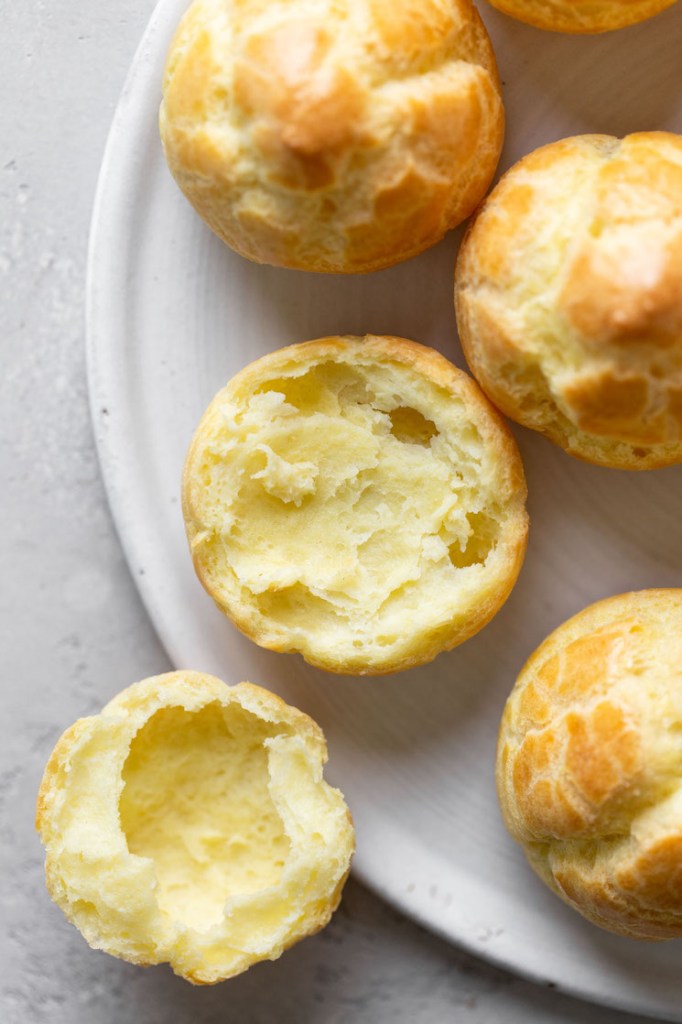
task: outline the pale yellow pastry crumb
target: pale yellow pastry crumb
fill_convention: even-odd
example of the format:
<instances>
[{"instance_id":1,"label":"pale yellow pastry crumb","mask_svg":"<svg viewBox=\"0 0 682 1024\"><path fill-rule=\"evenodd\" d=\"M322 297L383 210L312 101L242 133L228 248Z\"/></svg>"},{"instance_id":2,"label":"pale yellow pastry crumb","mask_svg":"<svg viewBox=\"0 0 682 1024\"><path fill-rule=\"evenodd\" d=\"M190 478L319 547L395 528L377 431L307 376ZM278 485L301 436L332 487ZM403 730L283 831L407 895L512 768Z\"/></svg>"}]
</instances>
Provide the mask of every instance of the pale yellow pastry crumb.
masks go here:
<instances>
[{"instance_id":1,"label":"pale yellow pastry crumb","mask_svg":"<svg viewBox=\"0 0 682 1024\"><path fill-rule=\"evenodd\" d=\"M519 571L526 544L525 480L517 448L505 425L472 380L435 351L403 339L371 336L363 338L334 337L297 345L271 353L242 370L214 399L199 425L186 460L183 482L183 510L195 568L207 591L241 630L263 647L302 653L307 661L334 672L377 674L415 666L462 642L486 624L507 598Z\"/></svg>"},{"instance_id":2,"label":"pale yellow pastry crumb","mask_svg":"<svg viewBox=\"0 0 682 1024\"><path fill-rule=\"evenodd\" d=\"M211 984L241 973L257 961L276 958L296 941L323 928L338 904L355 845L352 823L341 793L324 782L321 771L328 755L322 731L310 718L262 688L244 682L230 688L216 678L195 672L175 672L145 680L124 690L97 715L79 720L60 738L46 768L38 797L37 826L46 850L46 877L49 894L93 947L142 966L168 962L175 972L195 984Z\"/></svg>"}]
</instances>

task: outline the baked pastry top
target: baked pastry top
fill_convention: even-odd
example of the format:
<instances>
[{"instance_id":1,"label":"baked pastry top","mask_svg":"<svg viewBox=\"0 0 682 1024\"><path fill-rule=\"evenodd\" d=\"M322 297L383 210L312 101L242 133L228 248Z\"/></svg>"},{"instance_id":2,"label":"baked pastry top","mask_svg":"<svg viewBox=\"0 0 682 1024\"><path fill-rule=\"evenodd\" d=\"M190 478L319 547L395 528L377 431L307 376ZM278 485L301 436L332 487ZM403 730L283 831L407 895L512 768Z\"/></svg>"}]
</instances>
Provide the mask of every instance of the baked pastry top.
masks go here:
<instances>
[{"instance_id":1,"label":"baked pastry top","mask_svg":"<svg viewBox=\"0 0 682 1024\"><path fill-rule=\"evenodd\" d=\"M637 938L662 939L682 936L682 589L668 589L623 594L594 604L560 626L541 644L524 667L507 702L500 729L496 770L498 792L504 820L513 837L522 844L533 869L559 896L591 921L613 932Z\"/></svg>"},{"instance_id":2,"label":"baked pastry top","mask_svg":"<svg viewBox=\"0 0 682 1024\"><path fill-rule=\"evenodd\" d=\"M488 622L507 598L519 571L526 544L525 480L516 445L502 421L472 380L435 351L402 338L326 338L278 350L245 367L212 401L197 430L186 460L183 482L183 511L194 564L203 586L239 628L262 647L301 653L308 662L336 673L379 674L415 666L464 641Z\"/></svg>"},{"instance_id":3,"label":"baked pastry top","mask_svg":"<svg viewBox=\"0 0 682 1024\"><path fill-rule=\"evenodd\" d=\"M159 124L168 166L181 189L205 221L228 245L253 261L312 271L359 272L389 266L425 250L471 213L489 186L500 154L503 132L503 111L494 56L485 28L469 0L195 0L185 15L169 48Z\"/></svg>"},{"instance_id":4,"label":"baked pastry top","mask_svg":"<svg viewBox=\"0 0 682 1024\"><path fill-rule=\"evenodd\" d=\"M338 904L354 848L353 826L341 793L322 780L327 748L321 730L310 718L267 691L245 682L230 688L216 678L194 672L175 672L145 680L124 690L97 715L79 720L59 739L46 768L39 794L36 823L46 850L46 877L49 894L93 947L140 965L168 962L175 972L195 984L211 984L240 973L259 960L277 958L288 946L325 926Z\"/></svg>"},{"instance_id":5,"label":"baked pastry top","mask_svg":"<svg viewBox=\"0 0 682 1024\"><path fill-rule=\"evenodd\" d=\"M594 34L622 28L646 20L671 6L676 0L490 0L491 4L499 10L519 20L545 30L575 34Z\"/></svg>"},{"instance_id":6,"label":"baked pastry top","mask_svg":"<svg viewBox=\"0 0 682 1024\"><path fill-rule=\"evenodd\" d=\"M493 402L515 421L542 432L572 454L593 463L625 469L645 469L682 462L682 137L669 132L631 134L623 140L599 135L574 137L548 145L526 156L506 174L481 209L462 246L456 270L455 295L461 341L472 372Z\"/></svg>"}]
</instances>

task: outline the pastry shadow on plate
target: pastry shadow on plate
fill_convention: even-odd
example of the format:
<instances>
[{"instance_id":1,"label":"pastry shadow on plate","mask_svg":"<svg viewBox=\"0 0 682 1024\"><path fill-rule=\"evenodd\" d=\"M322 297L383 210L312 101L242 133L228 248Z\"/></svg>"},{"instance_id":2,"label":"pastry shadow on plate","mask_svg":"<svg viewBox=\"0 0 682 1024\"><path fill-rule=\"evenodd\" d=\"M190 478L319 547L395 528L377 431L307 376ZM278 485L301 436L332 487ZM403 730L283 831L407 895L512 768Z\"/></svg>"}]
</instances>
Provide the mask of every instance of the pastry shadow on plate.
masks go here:
<instances>
[{"instance_id":1,"label":"pastry shadow on plate","mask_svg":"<svg viewBox=\"0 0 682 1024\"><path fill-rule=\"evenodd\" d=\"M672 965L677 965L682 951L682 939L673 939L660 942L643 941L603 931L588 921L582 921L578 918L580 925L579 941L585 946L586 955L597 959L614 979L614 985L620 974L632 984L632 950L635 943L642 959L636 981L643 988L655 993L662 987L662 980L668 976ZM563 907L567 914L578 916L570 907Z\"/></svg>"},{"instance_id":2,"label":"pastry shadow on plate","mask_svg":"<svg viewBox=\"0 0 682 1024\"><path fill-rule=\"evenodd\" d=\"M606 972L613 982L614 990L620 980L630 988L635 983L654 992L670 969L670 965L679 962L682 939L659 942L639 941L603 930L584 918L543 885L526 862L523 852L507 837L508 848L505 866L507 884L513 885L526 905L532 908L554 935L557 946L561 945L571 956L581 951ZM633 948L640 956L640 970L633 980L632 964Z\"/></svg>"},{"instance_id":3,"label":"pastry shadow on plate","mask_svg":"<svg viewBox=\"0 0 682 1024\"><path fill-rule=\"evenodd\" d=\"M463 232L461 228L450 232L435 246L420 255L387 269L368 274L336 275L310 273L251 263L238 256L207 232L206 241L213 273L217 279L238 276L242 306L259 308L259 333L271 340L268 349L331 335L396 335L438 348L457 365L466 366L458 346L453 303L453 271L456 252Z\"/></svg>"},{"instance_id":4,"label":"pastry shadow on plate","mask_svg":"<svg viewBox=\"0 0 682 1024\"><path fill-rule=\"evenodd\" d=\"M594 36L574 36L540 30L513 20L485 5L482 13L497 53L505 103L516 110L521 94L535 96L534 123L540 127L555 123L562 125L561 135L603 133L621 136L634 131L667 129L681 131L682 125L676 88L670 89L671 81L677 82L679 59L679 41L682 30L682 5L675 4L660 15L634 26ZM507 123L507 144L500 163L503 170L531 149L560 136L556 135L534 138L534 124L528 124L524 133ZM537 48L531 61L527 55L529 38L535 40Z\"/></svg>"},{"instance_id":5,"label":"pastry shadow on plate","mask_svg":"<svg viewBox=\"0 0 682 1024\"><path fill-rule=\"evenodd\" d=\"M311 956L311 944L323 941L324 931L287 950L275 962L265 961L255 965L246 972L217 985L193 986L174 974L167 964L156 965L142 971L137 966L103 957L97 958L109 975L117 974L119 998L117 1004L122 1019L148 1019L172 1021L176 1024L232 1024L236 1005L241 1008L240 1019L249 1019L243 1008L250 1007L260 1020L265 1008L274 1005L273 990L280 993L281 1019L295 1020L297 1024L307 1024L318 1018L316 1004L309 1005L303 994L315 983L316 965L324 958ZM88 974L95 984L95 964ZM269 995L264 997L263 986L268 987Z\"/></svg>"},{"instance_id":6,"label":"pastry shadow on plate","mask_svg":"<svg viewBox=\"0 0 682 1024\"><path fill-rule=\"evenodd\" d=\"M679 514L679 496L682 491L682 465L638 472L594 466L568 455L547 439L529 430L514 425L512 429L519 445L528 483L531 546L526 561L526 569L544 573L561 554L556 549L556 529L569 542L575 545L576 559L574 568L581 586L597 592L598 564L608 565L609 570L604 579L609 588L602 596L631 589L679 585L682 574L682 520ZM540 546L536 567L535 547ZM552 522L551 530L543 525Z\"/></svg>"},{"instance_id":7,"label":"pastry shadow on plate","mask_svg":"<svg viewBox=\"0 0 682 1024\"><path fill-rule=\"evenodd\" d=\"M419 757L425 748L449 742L473 729L484 730L491 745L491 758L500 713L516 676L500 658L499 652L513 650L512 636L518 631L518 615L523 611L524 587L518 583L519 593L511 598L488 626L454 650L441 653L430 663L402 672L376 677L335 676L305 664L299 656L288 656L294 664L283 676L281 665L275 683L289 699L320 720L332 746L336 738L384 757Z\"/></svg>"}]
</instances>

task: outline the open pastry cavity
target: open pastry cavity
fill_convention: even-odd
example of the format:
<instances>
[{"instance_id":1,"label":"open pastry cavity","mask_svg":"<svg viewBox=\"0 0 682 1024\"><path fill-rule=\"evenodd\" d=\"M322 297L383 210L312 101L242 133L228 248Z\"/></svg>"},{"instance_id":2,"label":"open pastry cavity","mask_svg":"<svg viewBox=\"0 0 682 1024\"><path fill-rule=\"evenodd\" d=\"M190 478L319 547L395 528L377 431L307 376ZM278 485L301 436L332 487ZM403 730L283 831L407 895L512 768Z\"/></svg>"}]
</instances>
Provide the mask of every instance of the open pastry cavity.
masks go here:
<instances>
[{"instance_id":1,"label":"open pastry cavity","mask_svg":"<svg viewBox=\"0 0 682 1024\"><path fill-rule=\"evenodd\" d=\"M326 750L323 734L310 718L267 691L247 683L231 687L210 676L184 671L147 679L123 691L98 715L79 720L59 739L46 768L38 799L36 823L46 850L46 881L51 896L92 946L137 964L169 963L176 973L195 983L211 984L238 974L260 960L277 958L287 947L325 926L339 901L354 848L353 825L341 793L323 779Z\"/></svg>"},{"instance_id":2,"label":"open pastry cavity","mask_svg":"<svg viewBox=\"0 0 682 1024\"><path fill-rule=\"evenodd\" d=\"M225 902L232 895L253 893L278 883L291 845L269 791L268 753L264 742L274 728L233 703L226 707L214 701L191 712L179 706L158 709L133 738L122 772L124 784L119 803L120 820L130 853L152 859L158 884L156 896L160 910L174 921L198 931L206 931L223 918Z\"/></svg>"},{"instance_id":3,"label":"open pastry cavity","mask_svg":"<svg viewBox=\"0 0 682 1024\"><path fill-rule=\"evenodd\" d=\"M185 512L195 563L208 592L242 625L245 619L257 621L259 643L269 632L279 645L287 631L286 649L301 650L307 658L315 644L349 644L357 651L400 646L406 615L417 630L436 630L465 608L477 579L482 580L508 539L509 524L523 504L522 485L510 500L509 466L499 464L499 442L487 421L488 411L472 408L469 380L463 376L455 387L390 358L380 358L356 344L324 351L302 364L290 359L228 387L209 409L188 457L185 480Z\"/></svg>"}]
</instances>

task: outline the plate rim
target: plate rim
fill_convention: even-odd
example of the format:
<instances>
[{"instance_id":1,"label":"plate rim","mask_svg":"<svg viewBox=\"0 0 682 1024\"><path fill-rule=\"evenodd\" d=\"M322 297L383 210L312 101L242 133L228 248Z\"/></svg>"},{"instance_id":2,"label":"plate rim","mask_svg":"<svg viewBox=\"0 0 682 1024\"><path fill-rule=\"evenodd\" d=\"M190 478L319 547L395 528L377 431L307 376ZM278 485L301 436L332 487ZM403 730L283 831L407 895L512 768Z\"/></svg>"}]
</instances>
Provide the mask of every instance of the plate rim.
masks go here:
<instances>
[{"instance_id":1,"label":"plate rim","mask_svg":"<svg viewBox=\"0 0 682 1024\"><path fill-rule=\"evenodd\" d=\"M124 201L129 170L121 175L114 169L121 166L119 154L130 149L130 120L147 121L148 107L135 101L152 85L152 60L172 19L175 25L176 9L184 9L187 0L157 0L134 54L119 97L107 137L97 181L88 237L85 282L85 343L88 399L100 473L115 530L135 585L158 640L174 666L179 663L172 638L168 636L151 575L141 575L134 569L145 561L140 537L127 525L131 522L129 493L121 473L120 446L107 422L113 387L110 372L115 346L100 341L116 320L117 297L126 294L120 256L120 242L128 227L112 213L121 208L110 196ZM541 987L609 1009L659 1019L682 1021L682 1012L661 1019L661 1013L670 1014L672 1009L634 998L624 1002L613 993L593 991L578 984L552 978L500 950L485 945L485 939L468 933L465 926L456 934L436 915L427 914L418 888L391 887L366 862L362 850L353 857L352 874L372 892L432 934L481 961ZM118 226L119 247L112 243ZM384 877L392 878L384 865Z\"/></svg>"}]
</instances>

